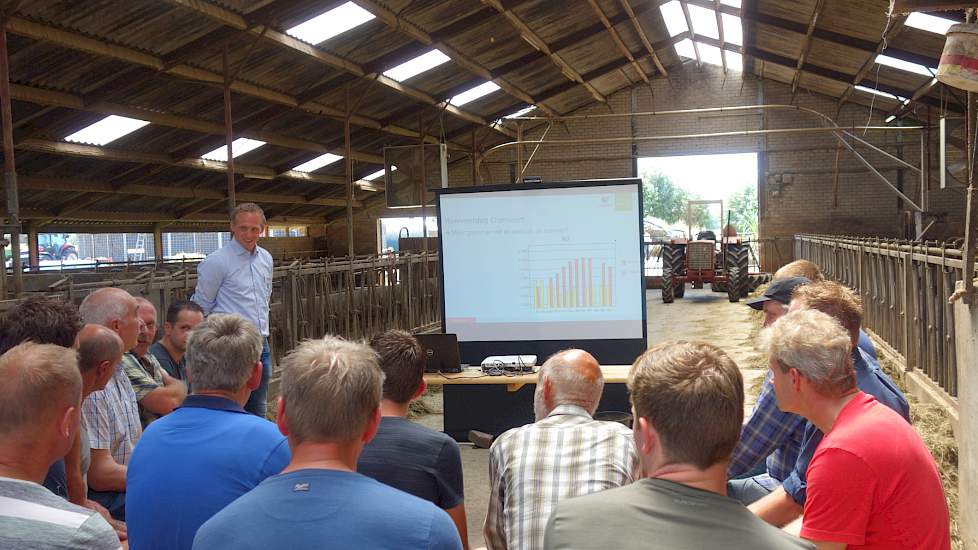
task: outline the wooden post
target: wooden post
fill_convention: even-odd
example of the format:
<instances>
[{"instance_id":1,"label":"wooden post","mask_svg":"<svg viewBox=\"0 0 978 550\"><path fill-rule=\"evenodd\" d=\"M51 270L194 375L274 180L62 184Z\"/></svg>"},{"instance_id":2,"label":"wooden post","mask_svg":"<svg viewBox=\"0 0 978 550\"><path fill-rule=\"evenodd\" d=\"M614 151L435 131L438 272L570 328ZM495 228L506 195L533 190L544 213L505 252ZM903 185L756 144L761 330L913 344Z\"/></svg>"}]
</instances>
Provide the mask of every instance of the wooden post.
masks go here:
<instances>
[{"instance_id":1,"label":"wooden post","mask_svg":"<svg viewBox=\"0 0 978 550\"><path fill-rule=\"evenodd\" d=\"M39 256L39 244L38 240L37 223L28 220L24 225L26 226L28 254L30 269L31 272L40 273Z\"/></svg>"},{"instance_id":2,"label":"wooden post","mask_svg":"<svg viewBox=\"0 0 978 550\"><path fill-rule=\"evenodd\" d=\"M20 255L19 200L15 162L12 129L12 118L8 52L6 30L7 20L5 16L0 21L0 123L2 121L4 162L4 171L3 178L6 195L7 215L10 226L10 244L12 255L12 289L15 297L20 297L23 293L23 268Z\"/></svg>"},{"instance_id":3,"label":"wooden post","mask_svg":"<svg viewBox=\"0 0 978 550\"><path fill-rule=\"evenodd\" d=\"M233 151L233 121L231 107L231 76L228 58L228 49L226 44L222 52L223 71L225 77L223 91L223 98L227 161L227 192L228 212L230 216L236 206L235 191L235 173Z\"/></svg>"},{"instance_id":4,"label":"wooden post","mask_svg":"<svg viewBox=\"0 0 978 550\"><path fill-rule=\"evenodd\" d=\"M156 223L153 227L153 242L154 258L157 265L161 264L164 259L164 253L162 239L162 231L165 226L163 223Z\"/></svg>"}]
</instances>

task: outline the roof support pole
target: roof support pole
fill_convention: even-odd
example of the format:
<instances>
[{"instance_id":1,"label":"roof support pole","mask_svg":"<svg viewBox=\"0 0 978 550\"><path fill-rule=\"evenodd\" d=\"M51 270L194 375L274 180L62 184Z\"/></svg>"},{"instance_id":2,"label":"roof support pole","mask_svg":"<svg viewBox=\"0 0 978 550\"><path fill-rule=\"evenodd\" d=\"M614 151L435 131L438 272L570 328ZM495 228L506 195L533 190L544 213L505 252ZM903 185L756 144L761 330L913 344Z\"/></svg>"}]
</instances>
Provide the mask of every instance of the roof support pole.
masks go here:
<instances>
[{"instance_id":1,"label":"roof support pole","mask_svg":"<svg viewBox=\"0 0 978 550\"><path fill-rule=\"evenodd\" d=\"M231 107L231 87L232 77L228 60L228 47L225 45L222 51L222 62L224 75L223 98L227 162L227 194L228 212L230 216L236 206L235 189L235 174L233 150L233 121ZM349 149L347 149L347 158L349 158Z\"/></svg>"},{"instance_id":2,"label":"roof support pole","mask_svg":"<svg viewBox=\"0 0 978 550\"><path fill-rule=\"evenodd\" d=\"M3 179L6 195L7 215L10 226L10 244L12 255L12 289L15 297L20 297L23 292L23 269L20 252L19 196L17 184L12 129L12 117L8 51L6 29L8 20L4 16L0 21L0 118L2 118L4 169Z\"/></svg>"},{"instance_id":3,"label":"roof support pole","mask_svg":"<svg viewBox=\"0 0 978 550\"><path fill-rule=\"evenodd\" d=\"M40 273L39 257L38 224L34 221L27 221L24 224L27 235L27 242L30 271L36 273ZM60 254L59 257L54 259L60 259Z\"/></svg>"}]
</instances>

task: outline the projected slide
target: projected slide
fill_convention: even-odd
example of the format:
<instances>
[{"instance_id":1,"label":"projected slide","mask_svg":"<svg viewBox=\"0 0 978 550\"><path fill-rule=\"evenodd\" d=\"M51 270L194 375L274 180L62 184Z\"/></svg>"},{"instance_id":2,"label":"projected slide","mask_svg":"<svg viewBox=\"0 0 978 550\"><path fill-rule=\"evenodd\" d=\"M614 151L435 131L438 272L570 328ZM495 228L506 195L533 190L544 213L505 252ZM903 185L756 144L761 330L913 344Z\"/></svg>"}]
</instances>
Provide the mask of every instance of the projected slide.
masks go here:
<instances>
[{"instance_id":1,"label":"projected slide","mask_svg":"<svg viewBox=\"0 0 978 550\"><path fill-rule=\"evenodd\" d=\"M499 191L445 194L440 197L440 229L442 241L446 331L457 333L460 341L577 340L586 339L630 339L643 337L643 285L638 185L597 185L543 189L510 189Z\"/></svg>"}]
</instances>

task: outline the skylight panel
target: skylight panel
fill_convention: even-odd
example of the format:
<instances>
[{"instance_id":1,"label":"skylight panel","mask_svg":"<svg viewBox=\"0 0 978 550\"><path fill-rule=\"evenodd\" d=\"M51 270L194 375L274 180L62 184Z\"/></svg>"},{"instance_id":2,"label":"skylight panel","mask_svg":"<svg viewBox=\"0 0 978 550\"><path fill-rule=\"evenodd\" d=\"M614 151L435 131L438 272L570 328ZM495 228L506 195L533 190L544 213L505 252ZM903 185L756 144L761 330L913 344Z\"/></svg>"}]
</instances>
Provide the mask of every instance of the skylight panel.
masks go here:
<instances>
[{"instance_id":1,"label":"skylight panel","mask_svg":"<svg viewBox=\"0 0 978 550\"><path fill-rule=\"evenodd\" d=\"M871 88L859 85L854 88L862 92L863 92L883 97L891 100L895 99L902 102L907 101L907 98Z\"/></svg>"},{"instance_id":2,"label":"skylight panel","mask_svg":"<svg viewBox=\"0 0 978 550\"><path fill-rule=\"evenodd\" d=\"M673 37L688 31L688 28L683 11L678 0L672 0L660 6L660 10L670 36Z\"/></svg>"},{"instance_id":3,"label":"skylight panel","mask_svg":"<svg viewBox=\"0 0 978 550\"><path fill-rule=\"evenodd\" d=\"M945 18L923 13L915 12L910 14L906 20L905 25L926 31L938 34L946 34L949 27L959 22Z\"/></svg>"},{"instance_id":4,"label":"skylight panel","mask_svg":"<svg viewBox=\"0 0 978 550\"><path fill-rule=\"evenodd\" d=\"M725 42L741 46L743 45L742 23L740 18L729 14L725 13L721 15Z\"/></svg>"},{"instance_id":5,"label":"skylight panel","mask_svg":"<svg viewBox=\"0 0 978 550\"><path fill-rule=\"evenodd\" d=\"M299 172L312 172L327 165L334 163L342 159L344 157L330 153L326 153L317 157L295 167L291 170Z\"/></svg>"},{"instance_id":6,"label":"skylight panel","mask_svg":"<svg viewBox=\"0 0 978 550\"><path fill-rule=\"evenodd\" d=\"M739 72L743 72L743 59L740 53L729 51L725 52L726 57L728 70L731 70Z\"/></svg>"},{"instance_id":7,"label":"skylight panel","mask_svg":"<svg viewBox=\"0 0 978 550\"><path fill-rule=\"evenodd\" d=\"M675 45L676 51L680 56L695 60L696 56L692 40L684 39Z\"/></svg>"},{"instance_id":8,"label":"skylight panel","mask_svg":"<svg viewBox=\"0 0 978 550\"><path fill-rule=\"evenodd\" d=\"M351 1L341 5L291 28L286 30L287 34L311 44L318 44L373 19L374 15Z\"/></svg>"},{"instance_id":9,"label":"skylight panel","mask_svg":"<svg viewBox=\"0 0 978 550\"><path fill-rule=\"evenodd\" d=\"M65 141L102 146L133 132L149 124L150 122L116 115L110 115L64 138Z\"/></svg>"},{"instance_id":10,"label":"skylight panel","mask_svg":"<svg viewBox=\"0 0 978 550\"><path fill-rule=\"evenodd\" d=\"M721 0L721 4L732 6L737 8L741 8L742 4L741 0Z\"/></svg>"},{"instance_id":11,"label":"skylight panel","mask_svg":"<svg viewBox=\"0 0 978 550\"><path fill-rule=\"evenodd\" d=\"M362 178L363 180L372 181L380 178L385 175L385 170L381 169ZM392 164L391 169L392 172L397 170L397 166L393 165Z\"/></svg>"},{"instance_id":12,"label":"skylight panel","mask_svg":"<svg viewBox=\"0 0 978 550\"><path fill-rule=\"evenodd\" d=\"M491 93L499 89L499 86L491 81L489 81L484 83L459 94L451 98L449 103L456 106L461 106Z\"/></svg>"},{"instance_id":13,"label":"skylight panel","mask_svg":"<svg viewBox=\"0 0 978 550\"><path fill-rule=\"evenodd\" d=\"M720 49L714 46L701 43L698 43L698 47L702 62L722 66L722 57ZM695 22L694 27L695 29Z\"/></svg>"},{"instance_id":14,"label":"skylight panel","mask_svg":"<svg viewBox=\"0 0 978 550\"><path fill-rule=\"evenodd\" d=\"M509 118L513 118L522 116L534 110L537 106L530 105L510 114L503 117L504 119Z\"/></svg>"},{"instance_id":15,"label":"skylight panel","mask_svg":"<svg viewBox=\"0 0 978 550\"><path fill-rule=\"evenodd\" d=\"M923 65L906 61L896 58L881 54L876 57L876 62L880 64L892 67L924 76L931 77L937 72L935 68L933 72Z\"/></svg>"},{"instance_id":16,"label":"skylight panel","mask_svg":"<svg viewBox=\"0 0 978 550\"><path fill-rule=\"evenodd\" d=\"M688 5L688 8L693 29L696 34L711 37L709 38L719 39L719 32L718 30L715 11L694 5Z\"/></svg>"},{"instance_id":17,"label":"skylight panel","mask_svg":"<svg viewBox=\"0 0 978 550\"><path fill-rule=\"evenodd\" d=\"M451 59L439 50L434 49L382 73L386 76L399 82L402 82L417 75L440 65Z\"/></svg>"},{"instance_id":18,"label":"skylight panel","mask_svg":"<svg viewBox=\"0 0 978 550\"><path fill-rule=\"evenodd\" d=\"M232 143L232 156L236 158L260 147L266 144L265 142L246 138L237 138ZM222 146L202 156L201 158L207 160L227 162L226 145Z\"/></svg>"}]
</instances>

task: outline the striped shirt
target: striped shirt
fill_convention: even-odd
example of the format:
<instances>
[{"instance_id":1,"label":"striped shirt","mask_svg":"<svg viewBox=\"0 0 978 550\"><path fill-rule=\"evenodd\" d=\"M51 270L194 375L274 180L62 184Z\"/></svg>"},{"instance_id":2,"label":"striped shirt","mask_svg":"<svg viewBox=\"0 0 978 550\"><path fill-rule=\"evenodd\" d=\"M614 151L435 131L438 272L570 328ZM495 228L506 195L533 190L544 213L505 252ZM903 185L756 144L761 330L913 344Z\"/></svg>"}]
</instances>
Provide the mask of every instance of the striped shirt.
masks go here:
<instances>
[{"instance_id":1,"label":"striped shirt","mask_svg":"<svg viewBox=\"0 0 978 550\"><path fill-rule=\"evenodd\" d=\"M72 504L33 482L4 477L0 477L0 548L15 548L19 550L117 550L121 547L119 539L112 528L97 512Z\"/></svg>"},{"instance_id":2,"label":"striped shirt","mask_svg":"<svg viewBox=\"0 0 978 550\"><path fill-rule=\"evenodd\" d=\"M125 370L120 365L104 389L92 393L83 401L82 410L88 430L91 449L107 449L118 464L127 465L133 448L142 434L142 430L136 396Z\"/></svg>"},{"instance_id":3,"label":"striped shirt","mask_svg":"<svg viewBox=\"0 0 978 550\"><path fill-rule=\"evenodd\" d=\"M546 523L559 500L597 492L631 483L635 478L637 459L631 430L616 422L594 421L584 408L573 405L558 405L544 420L507 431L496 439L490 450L490 476L491 492L484 532L487 545L491 550L535 550L543 548Z\"/></svg>"}]
</instances>

